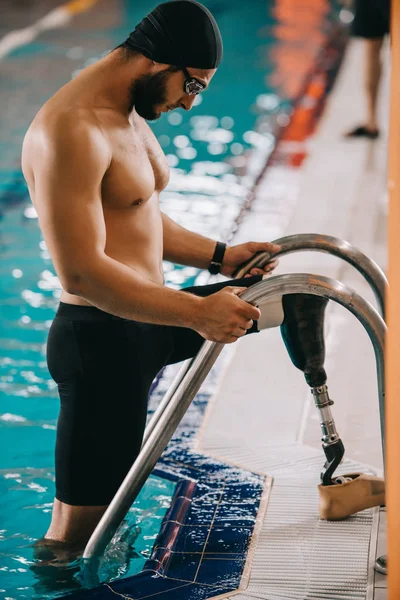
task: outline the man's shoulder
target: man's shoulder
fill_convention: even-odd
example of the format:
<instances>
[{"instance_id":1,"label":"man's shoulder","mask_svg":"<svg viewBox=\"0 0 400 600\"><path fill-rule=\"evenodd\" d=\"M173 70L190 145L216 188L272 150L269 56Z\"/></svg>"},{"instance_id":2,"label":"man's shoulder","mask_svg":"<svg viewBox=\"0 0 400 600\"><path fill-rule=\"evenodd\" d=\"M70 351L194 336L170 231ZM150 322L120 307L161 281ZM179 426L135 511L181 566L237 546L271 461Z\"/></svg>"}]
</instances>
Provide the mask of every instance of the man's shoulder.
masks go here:
<instances>
[{"instance_id":1,"label":"man's shoulder","mask_svg":"<svg viewBox=\"0 0 400 600\"><path fill-rule=\"evenodd\" d=\"M101 129L99 121L93 109L83 107L55 108L50 106L44 105L32 122L27 132L46 134L49 138L55 139L59 136L75 135L78 133L88 133Z\"/></svg>"},{"instance_id":2,"label":"man's shoulder","mask_svg":"<svg viewBox=\"0 0 400 600\"><path fill-rule=\"evenodd\" d=\"M82 107L76 107L56 109L44 105L32 122L26 134L24 141L24 148L33 148L37 151L44 152L54 152L60 149L66 149L70 147L99 147L104 150L108 144L100 120L93 109Z\"/></svg>"}]
</instances>

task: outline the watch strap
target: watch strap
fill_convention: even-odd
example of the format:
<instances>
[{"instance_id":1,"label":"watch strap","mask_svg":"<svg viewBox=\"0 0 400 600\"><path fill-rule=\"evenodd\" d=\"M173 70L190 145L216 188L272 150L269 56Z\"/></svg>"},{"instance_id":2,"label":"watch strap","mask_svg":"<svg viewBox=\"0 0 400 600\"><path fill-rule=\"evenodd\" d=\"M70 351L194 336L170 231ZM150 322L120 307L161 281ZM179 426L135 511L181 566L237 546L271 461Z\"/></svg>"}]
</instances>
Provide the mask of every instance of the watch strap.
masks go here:
<instances>
[{"instance_id":1,"label":"watch strap","mask_svg":"<svg viewBox=\"0 0 400 600\"><path fill-rule=\"evenodd\" d=\"M216 274L220 273L223 261L223 260L227 245L222 242L217 242L214 253L209 266L208 269L211 274Z\"/></svg>"}]
</instances>

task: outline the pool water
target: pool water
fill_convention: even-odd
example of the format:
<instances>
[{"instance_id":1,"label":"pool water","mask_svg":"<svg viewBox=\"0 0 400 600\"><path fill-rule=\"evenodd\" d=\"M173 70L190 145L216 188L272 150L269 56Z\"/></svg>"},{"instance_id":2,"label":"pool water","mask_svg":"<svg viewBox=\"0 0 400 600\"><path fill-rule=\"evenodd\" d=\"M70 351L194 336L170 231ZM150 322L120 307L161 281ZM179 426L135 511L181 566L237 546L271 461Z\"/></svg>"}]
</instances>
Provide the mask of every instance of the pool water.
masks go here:
<instances>
[{"instance_id":1,"label":"pool water","mask_svg":"<svg viewBox=\"0 0 400 600\"><path fill-rule=\"evenodd\" d=\"M0 171L0 292L2 331L0 335L0 418L1 440L0 467L0 599L50 598L81 585L77 579L78 565L59 571L50 565L31 565L35 560L32 544L42 536L48 526L54 491L54 449L58 402L55 385L49 375L45 360L46 337L60 297L60 285L39 229L35 211L30 203L20 168L21 142L31 120L44 101L82 68L123 41L133 27L156 3L149 0L114 0L110 2L100 1L88 12L79 15L64 28L46 31L37 39L13 52L2 61ZM161 196L162 210L185 227L215 239L226 239L252 185L274 146L276 130L290 118L292 98L272 83L280 41L275 38L278 1L252 0L251 4L234 0L208 0L203 3L210 8L219 23L224 41L224 60L206 93L200 97L191 112L175 111L152 125L171 167L171 182ZM111 548L103 569L104 577L111 579L139 571L148 555L173 491L173 483L152 476L129 514L129 524L119 532L120 542ZM9 19L8 30L24 27L51 9L54 3L46 1L24 10L11 2L4 17ZM199 270L165 263L166 284L178 288L198 282ZM127 550L122 559L120 548ZM314 27L322 28L321 20Z\"/></svg>"},{"instance_id":2,"label":"pool water","mask_svg":"<svg viewBox=\"0 0 400 600\"><path fill-rule=\"evenodd\" d=\"M1 597L17 599L30 598L44 599L57 597L81 588L84 583L81 572L79 560L71 561L67 554L59 551L55 553L43 546L35 546L36 539L47 527L52 505L51 500L46 493L50 479L34 470L20 469L16 468L14 472L9 471L1 482L0 491L0 514L7 516L2 518L0 566L0 579ZM162 520L170 504L176 483L151 475L114 539L110 544L101 562L98 575L100 581L111 581L117 578L132 575L140 571L149 557ZM14 526L17 514L18 529Z\"/></svg>"}]
</instances>

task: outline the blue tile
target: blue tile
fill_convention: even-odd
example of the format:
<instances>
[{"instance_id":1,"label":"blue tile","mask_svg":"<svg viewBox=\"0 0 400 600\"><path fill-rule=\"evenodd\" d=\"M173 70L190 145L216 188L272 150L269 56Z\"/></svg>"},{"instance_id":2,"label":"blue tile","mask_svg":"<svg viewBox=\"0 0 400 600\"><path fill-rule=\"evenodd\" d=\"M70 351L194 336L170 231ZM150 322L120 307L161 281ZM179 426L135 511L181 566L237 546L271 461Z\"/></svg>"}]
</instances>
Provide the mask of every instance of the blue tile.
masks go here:
<instances>
[{"instance_id":1,"label":"blue tile","mask_svg":"<svg viewBox=\"0 0 400 600\"><path fill-rule=\"evenodd\" d=\"M172 553L167 564L164 568L164 572L163 574L169 578L179 579L189 581L194 581L197 572L200 566L202 556L201 554L185 553L181 554L177 553Z\"/></svg>"},{"instance_id":2,"label":"blue tile","mask_svg":"<svg viewBox=\"0 0 400 600\"><path fill-rule=\"evenodd\" d=\"M176 477L181 478L191 479L198 480L201 473L192 468L191 468L189 464L185 465L171 460L165 456L159 461L158 466L170 473L174 473Z\"/></svg>"},{"instance_id":3,"label":"blue tile","mask_svg":"<svg viewBox=\"0 0 400 600\"><path fill-rule=\"evenodd\" d=\"M218 505L216 504L205 504L203 505L199 504L197 505L192 503L187 515L185 523L187 525L198 525L202 526L211 524L215 516Z\"/></svg>"},{"instance_id":4,"label":"blue tile","mask_svg":"<svg viewBox=\"0 0 400 600\"><path fill-rule=\"evenodd\" d=\"M115 594L109 589L105 586L100 587L89 590L83 590L66 596L62 596L60 600L115 600Z\"/></svg>"},{"instance_id":5,"label":"blue tile","mask_svg":"<svg viewBox=\"0 0 400 600\"><path fill-rule=\"evenodd\" d=\"M196 492L193 499L197 499L202 496L208 496L212 493L215 494L219 494L220 499L222 498L224 487L224 482L218 479L208 478L204 480L198 477L198 472L196 475L197 482Z\"/></svg>"},{"instance_id":6,"label":"blue tile","mask_svg":"<svg viewBox=\"0 0 400 600\"><path fill-rule=\"evenodd\" d=\"M199 526L189 527L187 526L182 529L181 533L173 550L176 552L203 553L209 532L209 526Z\"/></svg>"},{"instance_id":7,"label":"blue tile","mask_svg":"<svg viewBox=\"0 0 400 600\"><path fill-rule=\"evenodd\" d=\"M149 596L156 595L160 598L170 598L174 600L188 600L191 596L184 590L191 585L190 582L177 581L160 576L149 576L147 572L143 572L127 579L112 582L91 590L86 590L76 594L63 598L63 600L115 600L119 594L123 594L127 597L139 600L146 598Z\"/></svg>"},{"instance_id":8,"label":"blue tile","mask_svg":"<svg viewBox=\"0 0 400 600\"><path fill-rule=\"evenodd\" d=\"M204 558L201 564L196 580L197 583L217 584L221 584L229 586L233 589L237 588L240 582L245 560L243 559L210 559Z\"/></svg>"},{"instance_id":9,"label":"blue tile","mask_svg":"<svg viewBox=\"0 0 400 600\"><path fill-rule=\"evenodd\" d=\"M228 523L238 526L254 526L259 504L258 503L246 504L233 504L225 502L219 504L216 516L219 524L222 520L225 525Z\"/></svg>"},{"instance_id":10,"label":"blue tile","mask_svg":"<svg viewBox=\"0 0 400 600\"><path fill-rule=\"evenodd\" d=\"M217 469L224 471L233 468L228 465L211 457L186 451L182 451L182 449L175 447L170 450L168 455L171 459L179 461L183 459L196 469L208 472L213 471Z\"/></svg>"},{"instance_id":11,"label":"blue tile","mask_svg":"<svg viewBox=\"0 0 400 600\"><path fill-rule=\"evenodd\" d=\"M143 572L123 580L115 581L90 590L83 590L63 597L63 600L115 600L120 595L124 595L135 600L143 600L151 596L156 596L163 600L205 600L214 596L228 592L236 588L229 585L234 579L225 577L219 579L219 584L214 586L191 583L157 575Z\"/></svg>"},{"instance_id":12,"label":"blue tile","mask_svg":"<svg viewBox=\"0 0 400 600\"><path fill-rule=\"evenodd\" d=\"M158 536L153 547L152 558L157 558L159 553L157 553L157 548L168 548L172 551L176 544L176 540L179 539L181 533L182 527L180 524L173 522L164 522L161 528Z\"/></svg>"},{"instance_id":13,"label":"blue tile","mask_svg":"<svg viewBox=\"0 0 400 600\"><path fill-rule=\"evenodd\" d=\"M159 561L157 556L152 557L148 559L145 563L141 572L145 571L149 573L150 576L151 573L156 574L159 572L160 566L160 561Z\"/></svg>"},{"instance_id":14,"label":"blue tile","mask_svg":"<svg viewBox=\"0 0 400 600\"><path fill-rule=\"evenodd\" d=\"M203 559L208 559L206 560L215 559L220 559L227 560L225 559L233 560L237 560L241 562L242 560L246 558L246 556L242 553L226 553L222 552L224 553L208 553L204 554Z\"/></svg>"},{"instance_id":15,"label":"blue tile","mask_svg":"<svg viewBox=\"0 0 400 600\"><path fill-rule=\"evenodd\" d=\"M254 530L254 521L248 520L233 520L227 521L223 519L217 520L216 518L213 523L213 526L221 528L225 528L234 531L238 529L244 528Z\"/></svg>"},{"instance_id":16,"label":"blue tile","mask_svg":"<svg viewBox=\"0 0 400 600\"><path fill-rule=\"evenodd\" d=\"M224 489L224 495L223 500L227 499L228 500L233 503L238 503L250 501L259 502L262 494L263 488L263 481L251 483L234 484L228 484Z\"/></svg>"},{"instance_id":17,"label":"blue tile","mask_svg":"<svg viewBox=\"0 0 400 600\"><path fill-rule=\"evenodd\" d=\"M245 556L252 534L252 528L236 527L224 527L226 528L212 527L205 549L205 553L239 553Z\"/></svg>"},{"instance_id":18,"label":"blue tile","mask_svg":"<svg viewBox=\"0 0 400 600\"><path fill-rule=\"evenodd\" d=\"M211 488L204 488L204 490L199 489L197 494L192 498L192 506L198 506L214 505L216 508L221 501L222 497L222 490L215 490Z\"/></svg>"},{"instance_id":19,"label":"blue tile","mask_svg":"<svg viewBox=\"0 0 400 600\"><path fill-rule=\"evenodd\" d=\"M196 584L191 584L184 588L177 589L173 596L173 600L204 600L225 594L234 590L235 588L230 587L222 583L216 586L203 585L195 583ZM166 600L170 600L170 596L166 596ZM160 598L160 600L164 600L164 598Z\"/></svg>"},{"instance_id":20,"label":"blue tile","mask_svg":"<svg viewBox=\"0 0 400 600\"><path fill-rule=\"evenodd\" d=\"M190 552L203 553L209 531L209 526L186 526L182 527L174 523L165 523L162 528L154 546L151 558L159 561L165 549L175 552Z\"/></svg>"},{"instance_id":21,"label":"blue tile","mask_svg":"<svg viewBox=\"0 0 400 600\"><path fill-rule=\"evenodd\" d=\"M191 507L192 502L190 498L182 497L175 497L172 503L165 516L165 521L174 521L178 523L182 523L185 522L188 513Z\"/></svg>"},{"instance_id":22,"label":"blue tile","mask_svg":"<svg viewBox=\"0 0 400 600\"><path fill-rule=\"evenodd\" d=\"M170 579L159 576L155 577L149 577L143 574L130 578L109 584L114 591L112 596L112 600L116 600L118 598L117 594L123 594L135 600L141 600L149 596L158 595L158 598L170 598L174 600L187 598L191 597L186 592L182 595L183 590L188 587L189 583Z\"/></svg>"},{"instance_id":23,"label":"blue tile","mask_svg":"<svg viewBox=\"0 0 400 600\"><path fill-rule=\"evenodd\" d=\"M207 479L211 475L217 475L223 482L225 473L230 473L234 470L237 475L239 471L226 464L209 457L203 455L191 453L187 447L181 447L178 443L168 447L164 454L163 460L173 461L187 467L192 467L197 474L196 477L201 477L201 475ZM231 481L235 481L234 477Z\"/></svg>"}]
</instances>

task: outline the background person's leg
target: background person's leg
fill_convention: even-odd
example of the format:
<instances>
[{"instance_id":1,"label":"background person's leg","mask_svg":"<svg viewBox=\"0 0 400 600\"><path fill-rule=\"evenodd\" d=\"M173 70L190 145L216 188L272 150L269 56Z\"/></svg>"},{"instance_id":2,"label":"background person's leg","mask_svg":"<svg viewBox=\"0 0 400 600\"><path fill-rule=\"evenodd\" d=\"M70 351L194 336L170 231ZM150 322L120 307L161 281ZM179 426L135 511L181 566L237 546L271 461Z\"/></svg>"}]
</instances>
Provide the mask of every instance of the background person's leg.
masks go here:
<instances>
[{"instance_id":1,"label":"background person's leg","mask_svg":"<svg viewBox=\"0 0 400 600\"><path fill-rule=\"evenodd\" d=\"M366 129L371 132L378 132L377 111L377 101L379 88L379 84L381 79L381 51L383 42L383 38L377 38L373 39L365 39L365 72L364 77L367 106L367 120L365 124Z\"/></svg>"},{"instance_id":2,"label":"background person's leg","mask_svg":"<svg viewBox=\"0 0 400 600\"><path fill-rule=\"evenodd\" d=\"M390 32L390 0L355 0L355 15L352 27L352 35L363 38L364 48L364 84L367 112L367 118L363 123L346 133L344 137L365 137L373 140L380 134L377 119L377 102L381 77L381 52L384 36Z\"/></svg>"}]
</instances>

